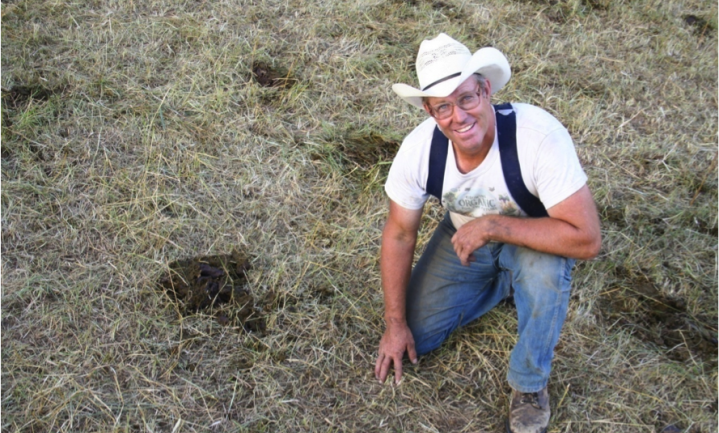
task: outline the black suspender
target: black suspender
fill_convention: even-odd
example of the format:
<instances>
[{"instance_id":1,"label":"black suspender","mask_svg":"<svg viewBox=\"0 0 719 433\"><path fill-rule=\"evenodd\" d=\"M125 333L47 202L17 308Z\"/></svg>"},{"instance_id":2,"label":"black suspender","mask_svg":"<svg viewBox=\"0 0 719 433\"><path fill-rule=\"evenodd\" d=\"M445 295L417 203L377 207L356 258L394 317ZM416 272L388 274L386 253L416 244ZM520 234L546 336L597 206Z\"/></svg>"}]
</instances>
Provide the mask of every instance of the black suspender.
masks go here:
<instances>
[{"instance_id":1,"label":"black suspender","mask_svg":"<svg viewBox=\"0 0 719 433\"><path fill-rule=\"evenodd\" d=\"M430 150L429 171L426 188L427 192L441 200L446 163L449 145L449 141L446 136L442 133L438 127L435 127Z\"/></svg>"},{"instance_id":2,"label":"black suspender","mask_svg":"<svg viewBox=\"0 0 719 433\"><path fill-rule=\"evenodd\" d=\"M544 217L549 216L540 200L528 191L522 179L516 144L516 117L510 103L505 104L495 105L496 118L500 156L504 178L511 196L523 211L531 217ZM426 188L427 192L441 200L447 155L449 146L449 142L446 136L436 127L434 131L430 150L429 171ZM499 110L512 110L504 116Z\"/></svg>"},{"instance_id":3,"label":"black suspender","mask_svg":"<svg viewBox=\"0 0 719 433\"><path fill-rule=\"evenodd\" d=\"M510 193L515 201L526 214L532 217L547 217L548 215L544 206L538 198L529 192L523 180L521 173L517 150L516 135L516 115L510 103L500 104L495 106L499 145L502 168L506 184ZM506 115L499 113L500 110L512 110Z\"/></svg>"}]
</instances>

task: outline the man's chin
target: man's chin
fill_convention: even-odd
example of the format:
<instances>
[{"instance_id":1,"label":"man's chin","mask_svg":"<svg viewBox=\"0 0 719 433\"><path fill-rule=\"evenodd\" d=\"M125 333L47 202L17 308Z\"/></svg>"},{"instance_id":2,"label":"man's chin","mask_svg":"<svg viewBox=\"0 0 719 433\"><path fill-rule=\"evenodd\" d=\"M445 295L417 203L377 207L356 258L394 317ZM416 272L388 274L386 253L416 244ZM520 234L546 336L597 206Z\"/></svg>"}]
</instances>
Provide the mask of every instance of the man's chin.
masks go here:
<instances>
[{"instance_id":1,"label":"man's chin","mask_svg":"<svg viewBox=\"0 0 719 433\"><path fill-rule=\"evenodd\" d=\"M474 150L480 147L479 140L473 139L467 139L463 140L452 140L453 143L461 150Z\"/></svg>"}]
</instances>

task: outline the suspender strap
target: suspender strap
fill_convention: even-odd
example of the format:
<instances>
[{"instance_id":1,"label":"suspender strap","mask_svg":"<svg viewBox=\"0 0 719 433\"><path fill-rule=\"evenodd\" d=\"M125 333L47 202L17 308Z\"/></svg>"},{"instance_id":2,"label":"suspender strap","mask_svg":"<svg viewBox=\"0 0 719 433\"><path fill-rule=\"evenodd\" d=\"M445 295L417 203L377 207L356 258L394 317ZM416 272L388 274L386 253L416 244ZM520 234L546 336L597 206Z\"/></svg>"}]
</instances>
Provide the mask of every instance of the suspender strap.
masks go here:
<instances>
[{"instance_id":1,"label":"suspender strap","mask_svg":"<svg viewBox=\"0 0 719 433\"><path fill-rule=\"evenodd\" d=\"M515 201L525 213L531 217L546 217L548 215L541 201L527 189L522 177L517 151L516 138L516 116L510 103L495 105L497 127L501 164L506 184L511 195ZM499 112L502 110L512 110L506 115Z\"/></svg>"},{"instance_id":2,"label":"suspender strap","mask_svg":"<svg viewBox=\"0 0 719 433\"><path fill-rule=\"evenodd\" d=\"M427 180L426 191L437 198L441 201L442 192L449 142L448 138L440 131L439 127L435 127L431 144L429 160L429 171Z\"/></svg>"}]
</instances>

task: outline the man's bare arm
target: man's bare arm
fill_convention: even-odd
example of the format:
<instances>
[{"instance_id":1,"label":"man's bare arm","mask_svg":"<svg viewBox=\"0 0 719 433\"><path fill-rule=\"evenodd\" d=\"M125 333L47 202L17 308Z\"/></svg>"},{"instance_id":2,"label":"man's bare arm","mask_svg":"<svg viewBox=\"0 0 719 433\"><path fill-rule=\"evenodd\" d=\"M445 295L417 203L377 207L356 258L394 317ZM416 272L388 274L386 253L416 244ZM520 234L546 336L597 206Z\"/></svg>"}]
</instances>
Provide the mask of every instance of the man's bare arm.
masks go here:
<instances>
[{"instance_id":1,"label":"man's bare arm","mask_svg":"<svg viewBox=\"0 0 719 433\"><path fill-rule=\"evenodd\" d=\"M454 248L463 264L467 265L471 259L472 252L489 242L494 241L530 248L534 250L577 259L590 259L598 255L601 245L601 237L599 220L593 198L586 184L580 190L561 202L547 210L549 218L518 218L499 215L490 215L478 218L462 226L452 238Z\"/></svg>"},{"instance_id":2,"label":"man's bare arm","mask_svg":"<svg viewBox=\"0 0 719 433\"><path fill-rule=\"evenodd\" d=\"M406 350L412 362L416 362L417 357L414 347L414 340L407 324L405 311L406 291L411 272L411 268L417 236L417 231L421 220L422 210L408 210L390 201L390 212L383 232L380 264L385 306L385 313L386 329L380 343L375 369L375 376L380 382L384 382L389 372L390 366L394 366L395 374L395 383L399 383L402 373L402 359Z\"/></svg>"}]
</instances>

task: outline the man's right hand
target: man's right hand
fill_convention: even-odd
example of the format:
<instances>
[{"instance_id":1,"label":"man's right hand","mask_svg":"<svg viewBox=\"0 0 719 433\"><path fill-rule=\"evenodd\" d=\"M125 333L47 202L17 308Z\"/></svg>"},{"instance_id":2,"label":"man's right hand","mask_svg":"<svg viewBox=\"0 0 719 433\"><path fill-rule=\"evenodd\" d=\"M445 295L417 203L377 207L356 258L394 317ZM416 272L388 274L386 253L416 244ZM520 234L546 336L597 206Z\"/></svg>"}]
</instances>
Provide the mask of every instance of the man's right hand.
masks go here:
<instances>
[{"instance_id":1,"label":"man's right hand","mask_svg":"<svg viewBox=\"0 0 719 433\"><path fill-rule=\"evenodd\" d=\"M417 356L413 336L405 321L388 321L386 330L380 342L375 369L375 377L383 384L389 372L390 366L393 365L395 373L395 385L399 385L402 375L402 362L405 351L408 353L410 359L413 364L417 364Z\"/></svg>"}]
</instances>

